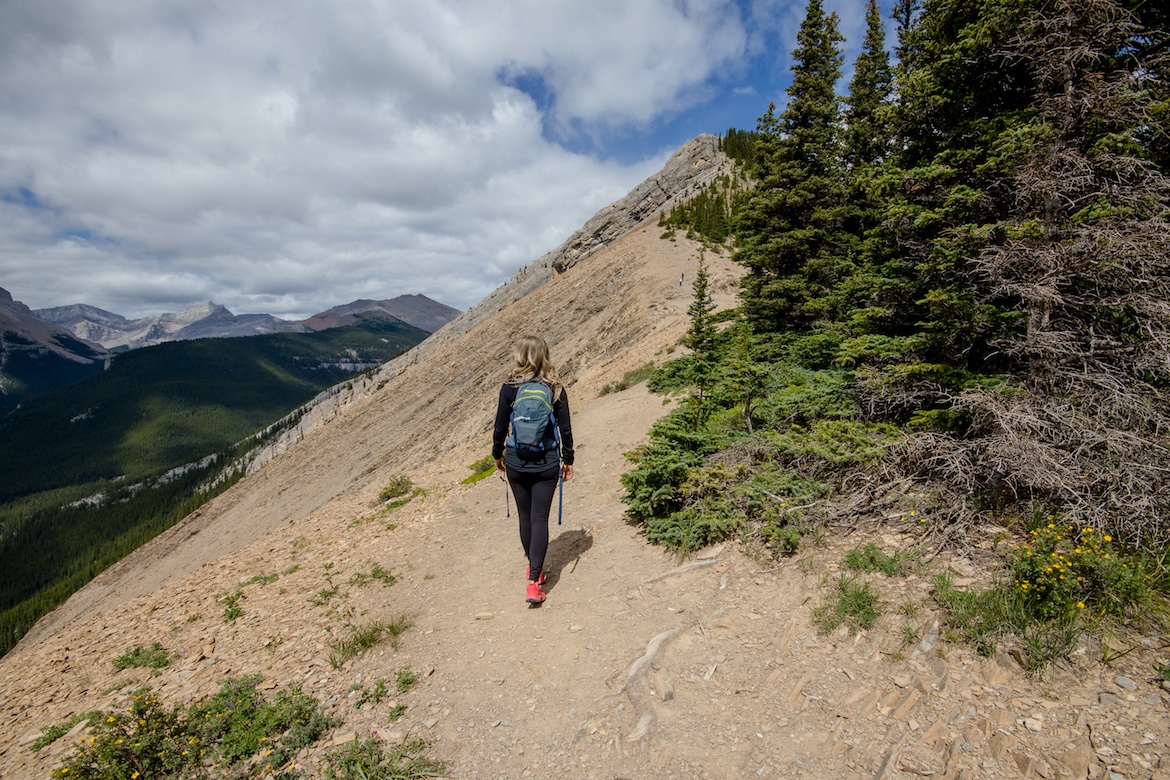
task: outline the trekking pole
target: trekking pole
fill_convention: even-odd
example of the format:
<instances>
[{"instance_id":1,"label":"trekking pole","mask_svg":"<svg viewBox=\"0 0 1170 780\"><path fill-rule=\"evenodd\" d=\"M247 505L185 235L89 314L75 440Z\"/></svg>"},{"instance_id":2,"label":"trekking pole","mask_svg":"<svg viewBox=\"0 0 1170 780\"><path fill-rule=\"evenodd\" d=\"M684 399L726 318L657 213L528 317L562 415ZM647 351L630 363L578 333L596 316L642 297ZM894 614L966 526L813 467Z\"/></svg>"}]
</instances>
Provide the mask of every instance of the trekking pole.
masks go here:
<instances>
[{"instance_id":1,"label":"trekking pole","mask_svg":"<svg viewBox=\"0 0 1170 780\"><path fill-rule=\"evenodd\" d=\"M503 475L500 478L505 488L506 516L510 520L510 503L508 495L509 491L509 487L506 479Z\"/></svg>"},{"instance_id":2,"label":"trekking pole","mask_svg":"<svg viewBox=\"0 0 1170 780\"><path fill-rule=\"evenodd\" d=\"M563 514L563 497L564 475L562 464L562 443L558 424L554 415L550 411L550 420L552 424L556 446L556 451L558 458L558 469L559 473L558 486L559 503L558 506L558 526L562 524Z\"/></svg>"}]
</instances>

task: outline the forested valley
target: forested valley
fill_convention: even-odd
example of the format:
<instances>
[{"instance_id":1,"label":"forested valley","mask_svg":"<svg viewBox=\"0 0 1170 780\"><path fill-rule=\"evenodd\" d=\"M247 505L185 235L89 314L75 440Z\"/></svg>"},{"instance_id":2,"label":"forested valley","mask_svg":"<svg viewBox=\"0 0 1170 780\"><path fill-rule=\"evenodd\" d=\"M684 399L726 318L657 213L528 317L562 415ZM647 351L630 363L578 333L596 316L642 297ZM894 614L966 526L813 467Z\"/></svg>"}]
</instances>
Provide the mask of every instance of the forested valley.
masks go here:
<instances>
[{"instance_id":1,"label":"forested valley","mask_svg":"<svg viewBox=\"0 0 1170 780\"><path fill-rule=\"evenodd\" d=\"M117 355L109 370L64 389L32 400L0 421L0 561L0 655L7 653L36 622L99 573L167 529L241 478L250 453L299 421L297 409L323 391L370 367L378 366L425 339L428 334L397 319L369 316L352 325L306 334L282 334L172 342Z\"/></svg>"}]
</instances>

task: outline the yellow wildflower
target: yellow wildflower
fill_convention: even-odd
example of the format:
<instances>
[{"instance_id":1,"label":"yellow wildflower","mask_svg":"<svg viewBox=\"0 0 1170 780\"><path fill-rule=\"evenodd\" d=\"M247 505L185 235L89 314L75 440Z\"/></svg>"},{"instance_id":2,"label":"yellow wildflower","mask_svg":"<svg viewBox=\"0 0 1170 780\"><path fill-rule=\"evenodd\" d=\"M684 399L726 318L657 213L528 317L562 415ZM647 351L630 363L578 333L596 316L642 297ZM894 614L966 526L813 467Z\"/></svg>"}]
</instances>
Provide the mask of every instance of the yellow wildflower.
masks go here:
<instances>
[{"instance_id":1,"label":"yellow wildflower","mask_svg":"<svg viewBox=\"0 0 1170 780\"><path fill-rule=\"evenodd\" d=\"M1084 609L1086 605L1082 602L1077 602L1076 607L1079 609Z\"/></svg>"},{"instance_id":2,"label":"yellow wildflower","mask_svg":"<svg viewBox=\"0 0 1170 780\"><path fill-rule=\"evenodd\" d=\"M1113 540L1112 539L1111 535L1107 534L1106 533L1103 537L1103 538L1105 542L1110 542Z\"/></svg>"}]
</instances>

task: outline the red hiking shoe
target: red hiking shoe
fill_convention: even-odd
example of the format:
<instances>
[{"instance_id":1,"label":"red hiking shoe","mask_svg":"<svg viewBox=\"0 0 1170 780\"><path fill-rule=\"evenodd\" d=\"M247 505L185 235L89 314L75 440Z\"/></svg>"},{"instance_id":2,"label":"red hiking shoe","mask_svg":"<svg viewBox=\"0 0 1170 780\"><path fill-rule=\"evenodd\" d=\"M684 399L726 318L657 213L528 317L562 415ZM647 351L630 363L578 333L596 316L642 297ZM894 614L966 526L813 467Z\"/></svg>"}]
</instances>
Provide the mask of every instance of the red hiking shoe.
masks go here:
<instances>
[{"instance_id":1,"label":"red hiking shoe","mask_svg":"<svg viewBox=\"0 0 1170 780\"><path fill-rule=\"evenodd\" d=\"M530 581L527 586L527 592L526 601L529 603L542 603L546 598L546 594L540 586L539 584Z\"/></svg>"},{"instance_id":2,"label":"red hiking shoe","mask_svg":"<svg viewBox=\"0 0 1170 780\"><path fill-rule=\"evenodd\" d=\"M536 584L541 585L545 584L546 580L543 570L542 571L537 580L536 579ZM530 580L529 573L530 575L530 567L526 567L525 572L525 579Z\"/></svg>"}]
</instances>

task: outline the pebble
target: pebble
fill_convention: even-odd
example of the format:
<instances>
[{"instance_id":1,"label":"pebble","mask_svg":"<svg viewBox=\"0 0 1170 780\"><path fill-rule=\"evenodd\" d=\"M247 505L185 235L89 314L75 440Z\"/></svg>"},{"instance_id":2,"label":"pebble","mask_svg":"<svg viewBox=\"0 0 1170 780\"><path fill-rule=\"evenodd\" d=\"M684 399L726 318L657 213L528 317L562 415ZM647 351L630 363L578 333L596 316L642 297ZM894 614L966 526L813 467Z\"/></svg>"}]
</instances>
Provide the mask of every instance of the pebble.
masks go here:
<instances>
[{"instance_id":1,"label":"pebble","mask_svg":"<svg viewBox=\"0 0 1170 780\"><path fill-rule=\"evenodd\" d=\"M1137 689L1137 683L1133 680L1127 677L1119 676L1114 681L1117 686L1126 690L1133 691Z\"/></svg>"}]
</instances>

